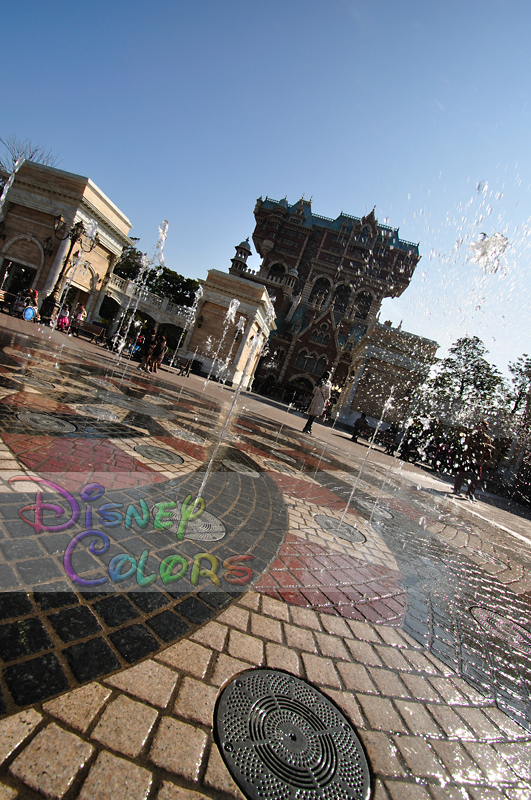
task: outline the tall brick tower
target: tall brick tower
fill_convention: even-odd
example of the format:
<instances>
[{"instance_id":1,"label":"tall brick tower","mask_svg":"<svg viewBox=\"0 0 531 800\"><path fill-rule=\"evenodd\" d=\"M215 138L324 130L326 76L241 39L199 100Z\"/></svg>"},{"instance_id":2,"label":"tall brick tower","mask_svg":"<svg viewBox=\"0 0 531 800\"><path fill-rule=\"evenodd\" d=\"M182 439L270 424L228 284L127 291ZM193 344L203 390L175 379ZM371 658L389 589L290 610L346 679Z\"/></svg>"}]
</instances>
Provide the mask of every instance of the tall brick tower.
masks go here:
<instances>
[{"instance_id":1,"label":"tall brick tower","mask_svg":"<svg viewBox=\"0 0 531 800\"><path fill-rule=\"evenodd\" d=\"M298 391L309 391L325 370L333 372L333 384L343 385L348 374L351 349L374 324L384 297L399 297L408 286L419 259L418 245L398 238L398 229L379 224L373 211L360 219L343 213L335 219L313 214L311 202L302 198L292 206L286 199L279 201L258 198L254 211L256 223L252 239L262 262L258 271L253 272L247 264L247 240L237 247L229 272L266 285L275 307L277 328L270 342L270 353L257 370L255 385L264 381Z\"/></svg>"}]
</instances>

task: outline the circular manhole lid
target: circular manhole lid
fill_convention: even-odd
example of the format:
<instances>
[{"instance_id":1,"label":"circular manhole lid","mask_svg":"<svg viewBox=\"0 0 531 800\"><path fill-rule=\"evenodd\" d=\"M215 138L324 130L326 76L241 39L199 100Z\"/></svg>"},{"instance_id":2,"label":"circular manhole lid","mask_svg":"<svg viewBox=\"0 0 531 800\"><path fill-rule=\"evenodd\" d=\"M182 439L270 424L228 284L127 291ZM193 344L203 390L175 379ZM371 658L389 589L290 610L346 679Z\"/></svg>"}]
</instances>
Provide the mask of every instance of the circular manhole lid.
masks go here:
<instances>
[{"instance_id":1,"label":"circular manhole lid","mask_svg":"<svg viewBox=\"0 0 531 800\"><path fill-rule=\"evenodd\" d=\"M275 457L283 461L290 463L296 463L296 459L282 452L278 451L275 452Z\"/></svg>"},{"instance_id":2,"label":"circular manhole lid","mask_svg":"<svg viewBox=\"0 0 531 800\"><path fill-rule=\"evenodd\" d=\"M367 800L370 792L369 768L361 743L352 726L331 701L310 685L286 673L272 670L255 669L245 672L233 679L222 692L216 707L214 724L218 745L232 777L247 797L253 800L319 800Z\"/></svg>"},{"instance_id":3,"label":"circular manhole lid","mask_svg":"<svg viewBox=\"0 0 531 800\"><path fill-rule=\"evenodd\" d=\"M222 521L212 514L204 510L200 517L188 521L185 530L185 538L201 542L204 541L218 541L224 538L226 534L226 528ZM181 520L181 515L182 505L179 508L172 511L169 516L172 523L168 530L176 534L178 533Z\"/></svg>"},{"instance_id":4,"label":"circular manhole lid","mask_svg":"<svg viewBox=\"0 0 531 800\"><path fill-rule=\"evenodd\" d=\"M101 401L124 409L136 413L155 418L166 417L169 413L167 409L141 399L129 397L112 391L98 390L96 393L96 398Z\"/></svg>"},{"instance_id":5,"label":"circular manhole lid","mask_svg":"<svg viewBox=\"0 0 531 800\"><path fill-rule=\"evenodd\" d=\"M273 441L264 437L256 436L254 438L254 442L260 444L264 445L268 448L276 450L281 448L283 446Z\"/></svg>"},{"instance_id":6,"label":"circular manhole lid","mask_svg":"<svg viewBox=\"0 0 531 800\"><path fill-rule=\"evenodd\" d=\"M353 502L365 511L369 513L387 520L393 519L393 515L382 507L376 500L372 501L367 500L356 497L354 497Z\"/></svg>"},{"instance_id":7,"label":"circular manhole lid","mask_svg":"<svg viewBox=\"0 0 531 800\"><path fill-rule=\"evenodd\" d=\"M175 465L179 465L183 463L184 459L176 453L168 450L151 445L146 444L143 444L135 446L134 450L144 457L161 464Z\"/></svg>"},{"instance_id":8,"label":"circular manhole lid","mask_svg":"<svg viewBox=\"0 0 531 800\"><path fill-rule=\"evenodd\" d=\"M347 523L325 515L315 515L314 520L320 525L322 529L340 538L345 539L351 542L363 544L366 540L366 537L355 527Z\"/></svg>"},{"instance_id":9,"label":"circular manhole lid","mask_svg":"<svg viewBox=\"0 0 531 800\"><path fill-rule=\"evenodd\" d=\"M205 439L201 437L193 432L179 427L175 427L169 431L171 435L181 439L188 442L198 444L204 444Z\"/></svg>"},{"instance_id":10,"label":"circular manhole lid","mask_svg":"<svg viewBox=\"0 0 531 800\"><path fill-rule=\"evenodd\" d=\"M505 616L490 609L478 606L470 607L470 612L473 617L484 629L497 638L501 639L510 644L516 649L528 655L531 655L531 631Z\"/></svg>"},{"instance_id":11,"label":"circular manhole lid","mask_svg":"<svg viewBox=\"0 0 531 800\"><path fill-rule=\"evenodd\" d=\"M55 384L50 381L22 373L14 373L11 377L17 380L26 384L40 388L55 388Z\"/></svg>"},{"instance_id":12,"label":"circular manhole lid","mask_svg":"<svg viewBox=\"0 0 531 800\"><path fill-rule=\"evenodd\" d=\"M70 433L76 431L76 426L59 418L52 416L34 412L24 411L17 414L18 419L25 424L33 428L46 431L52 433Z\"/></svg>"},{"instance_id":13,"label":"circular manhole lid","mask_svg":"<svg viewBox=\"0 0 531 800\"><path fill-rule=\"evenodd\" d=\"M115 387L113 383L110 379L104 378L95 377L91 377L92 382L107 389L114 389Z\"/></svg>"},{"instance_id":14,"label":"circular manhole lid","mask_svg":"<svg viewBox=\"0 0 531 800\"><path fill-rule=\"evenodd\" d=\"M260 474L255 470L240 462L228 459L224 459L220 462L228 469L240 473L240 474L255 478L259 478Z\"/></svg>"},{"instance_id":15,"label":"circular manhole lid","mask_svg":"<svg viewBox=\"0 0 531 800\"><path fill-rule=\"evenodd\" d=\"M119 417L113 412L103 406L85 405L79 405L76 409L80 412L86 414L99 420L109 421L114 422L119 421Z\"/></svg>"},{"instance_id":16,"label":"circular manhole lid","mask_svg":"<svg viewBox=\"0 0 531 800\"><path fill-rule=\"evenodd\" d=\"M228 442L236 443L241 441L240 437L236 434L226 431L225 432L222 437L222 440Z\"/></svg>"},{"instance_id":17,"label":"circular manhole lid","mask_svg":"<svg viewBox=\"0 0 531 800\"><path fill-rule=\"evenodd\" d=\"M288 475L292 476L296 476L297 472L293 469L287 465L271 460L265 460L264 464L268 469Z\"/></svg>"}]
</instances>

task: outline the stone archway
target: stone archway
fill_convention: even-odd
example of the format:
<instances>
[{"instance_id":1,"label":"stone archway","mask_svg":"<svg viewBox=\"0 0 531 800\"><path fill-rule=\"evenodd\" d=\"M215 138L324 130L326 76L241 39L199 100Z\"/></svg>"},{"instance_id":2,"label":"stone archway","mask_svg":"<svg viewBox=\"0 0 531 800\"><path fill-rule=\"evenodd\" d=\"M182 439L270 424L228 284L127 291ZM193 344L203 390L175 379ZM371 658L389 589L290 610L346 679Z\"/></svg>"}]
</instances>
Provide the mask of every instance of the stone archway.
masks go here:
<instances>
[{"instance_id":1,"label":"stone archway","mask_svg":"<svg viewBox=\"0 0 531 800\"><path fill-rule=\"evenodd\" d=\"M2 288L8 291L16 292L26 288L35 288L43 267L45 258L43 248L38 239L31 234L27 233L15 236L5 243L0 254L0 272Z\"/></svg>"}]
</instances>

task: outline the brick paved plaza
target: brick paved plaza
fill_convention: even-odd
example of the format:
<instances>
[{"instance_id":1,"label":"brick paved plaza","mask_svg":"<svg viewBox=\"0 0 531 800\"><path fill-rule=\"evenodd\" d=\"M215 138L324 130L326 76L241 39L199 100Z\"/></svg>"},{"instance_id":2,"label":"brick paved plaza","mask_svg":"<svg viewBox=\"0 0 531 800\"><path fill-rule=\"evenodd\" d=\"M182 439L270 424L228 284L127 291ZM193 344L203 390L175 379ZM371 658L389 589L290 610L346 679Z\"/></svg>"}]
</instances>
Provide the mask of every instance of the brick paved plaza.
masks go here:
<instances>
[{"instance_id":1,"label":"brick paved plaza","mask_svg":"<svg viewBox=\"0 0 531 800\"><path fill-rule=\"evenodd\" d=\"M213 713L220 691L237 673L258 667L284 670L307 681L328 696L353 724L368 756L374 800L525 800L531 797L531 520L527 510L481 494L475 505L448 496L450 480L373 451L364 465L367 446L350 442L348 434L315 423L313 437L302 435L303 417L263 398L242 393L220 444L219 440L234 391L192 376L183 378L164 370L153 377L97 346L0 314L0 800L25 797L190 800L243 798L224 764L213 736ZM205 510L193 505L200 492ZM202 487L213 454L212 472Z\"/></svg>"}]
</instances>

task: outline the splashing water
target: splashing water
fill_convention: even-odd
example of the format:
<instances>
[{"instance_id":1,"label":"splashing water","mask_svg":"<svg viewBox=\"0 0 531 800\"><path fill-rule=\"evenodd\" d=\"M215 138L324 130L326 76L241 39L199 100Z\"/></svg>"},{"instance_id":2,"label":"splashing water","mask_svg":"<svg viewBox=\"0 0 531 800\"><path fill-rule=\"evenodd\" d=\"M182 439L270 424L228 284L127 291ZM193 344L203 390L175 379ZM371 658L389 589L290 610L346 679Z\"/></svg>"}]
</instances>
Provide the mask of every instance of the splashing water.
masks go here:
<instances>
[{"instance_id":1,"label":"splashing water","mask_svg":"<svg viewBox=\"0 0 531 800\"><path fill-rule=\"evenodd\" d=\"M233 415L234 410L242 389L255 361L255 357L258 352L258 358L266 341L265 336L261 333L254 337L246 363L240 380L238 384L218 438L216 445L213 451L194 505L198 502L202 495L207 482L211 474L214 462L227 429L229 422Z\"/></svg>"},{"instance_id":2,"label":"splashing water","mask_svg":"<svg viewBox=\"0 0 531 800\"><path fill-rule=\"evenodd\" d=\"M223 386L225 386L231 361L232 353L238 337L238 335L243 335L245 331L246 318L244 316L240 316L229 352L218 374L218 379L223 376Z\"/></svg>"},{"instance_id":3,"label":"splashing water","mask_svg":"<svg viewBox=\"0 0 531 800\"><path fill-rule=\"evenodd\" d=\"M230 302L229 307L225 315L223 331L207 377L204 384L202 395L213 373L214 368L218 361L218 357L222 346L227 334L229 326L230 325L235 323L235 317L241 301L233 298Z\"/></svg>"},{"instance_id":4,"label":"splashing water","mask_svg":"<svg viewBox=\"0 0 531 800\"><path fill-rule=\"evenodd\" d=\"M199 285L194 295L194 300L187 317L184 328L178 343L175 348L169 367L173 367L173 364L178 351L181 346L185 341L188 332L196 320L199 302L203 295L203 288Z\"/></svg>"},{"instance_id":5,"label":"splashing water","mask_svg":"<svg viewBox=\"0 0 531 800\"><path fill-rule=\"evenodd\" d=\"M158 239L151 257L143 255L141 260L142 266L135 282L137 288L134 294L134 303L132 309L132 313L128 313L131 307L132 298L129 299L128 304L124 312L119 326L116 335L121 335L124 341L127 342L130 329L135 317L141 299L147 295L147 282L153 270L158 277L162 272L162 268L164 264L163 248L167 237L167 233L169 224L166 219L159 226L159 234ZM121 357L121 352L118 356L119 361ZM123 333L122 332L125 323L125 329Z\"/></svg>"},{"instance_id":6,"label":"splashing water","mask_svg":"<svg viewBox=\"0 0 531 800\"><path fill-rule=\"evenodd\" d=\"M240 301L235 299L230 301L228 310L225 317L225 322L235 324L235 319L236 313L240 305Z\"/></svg>"},{"instance_id":7,"label":"splashing water","mask_svg":"<svg viewBox=\"0 0 531 800\"><path fill-rule=\"evenodd\" d=\"M389 409L392 408L392 403L395 387L392 386L388 397L386 401L374 433L370 441L363 461L344 510L340 522L341 526L342 525L350 506L355 492L362 475L370 453L374 448L376 438L383 423L386 414Z\"/></svg>"},{"instance_id":8,"label":"splashing water","mask_svg":"<svg viewBox=\"0 0 531 800\"><path fill-rule=\"evenodd\" d=\"M469 249L473 254L471 260L479 265L482 269L485 275L497 273L501 269L504 275L508 265L506 256L506 252L509 242L508 238L499 233L495 233L489 237L486 233L482 233L477 241L469 244Z\"/></svg>"}]
</instances>

